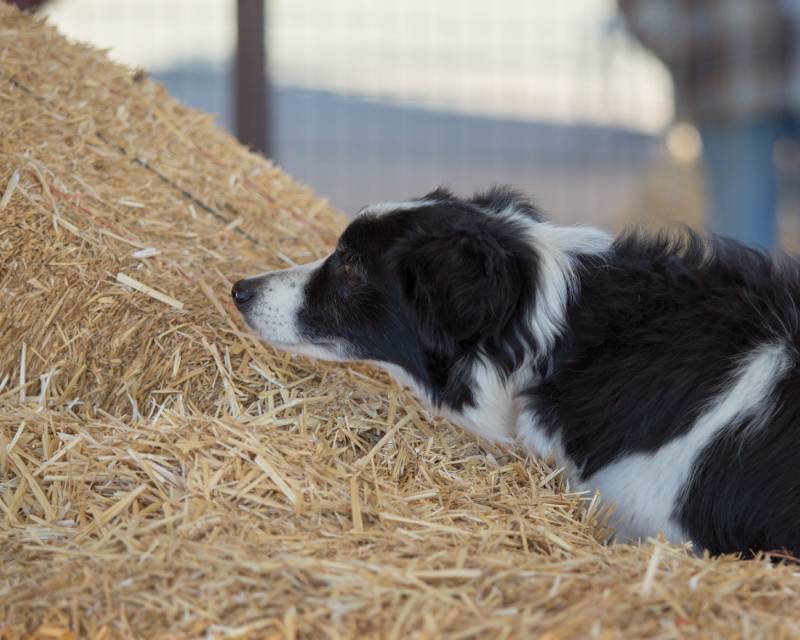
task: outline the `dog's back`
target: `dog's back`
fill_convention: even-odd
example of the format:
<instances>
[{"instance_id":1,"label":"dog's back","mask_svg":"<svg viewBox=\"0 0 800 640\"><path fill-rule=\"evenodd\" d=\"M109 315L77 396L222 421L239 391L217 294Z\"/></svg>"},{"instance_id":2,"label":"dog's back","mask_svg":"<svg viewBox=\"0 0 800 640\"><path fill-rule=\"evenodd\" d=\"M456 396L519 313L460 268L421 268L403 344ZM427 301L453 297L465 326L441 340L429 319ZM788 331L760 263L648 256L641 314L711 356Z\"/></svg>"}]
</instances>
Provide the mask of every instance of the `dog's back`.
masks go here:
<instances>
[{"instance_id":1,"label":"dog's back","mask_svg":"<svg viewBox=\"0 0 800 640\"><path fill-rule=\"evenodd\" d=\"M662 530L672 539L690 539L713 552L787 548L796 553L800 547L800 392L797 360L799 280L798 262L784 257L777 263L768 256L725 239L704 239L688 231L680 235L648 238L633 234L620 238L606 255L583 258L579 293L568 310L566 331L555 350L549 374L529 390L531 416L560 444L562 454L572 463L578 483L617 503L616 527L623 537L638 537Z\"/></svg>"}]
</instances>

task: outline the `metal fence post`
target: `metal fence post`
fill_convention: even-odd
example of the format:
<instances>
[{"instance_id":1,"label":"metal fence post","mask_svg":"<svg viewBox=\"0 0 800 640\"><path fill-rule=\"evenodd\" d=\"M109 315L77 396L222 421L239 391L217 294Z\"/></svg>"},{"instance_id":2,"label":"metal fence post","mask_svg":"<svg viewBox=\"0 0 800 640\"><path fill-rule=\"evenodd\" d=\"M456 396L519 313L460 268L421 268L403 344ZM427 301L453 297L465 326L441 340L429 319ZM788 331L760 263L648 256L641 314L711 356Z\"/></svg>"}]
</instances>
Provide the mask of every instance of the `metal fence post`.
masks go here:
<instances>
[{"instance_id":1,"label":"metal fence post","mask_svg":"<svg viewBox=\"0 0 800 640\"><path fill-rule=\"evenodd\" d=\"M271 114L270 110L269 85L267 81L265 24L266 18L266 0L237 0L237 47L236 52L234 98L236 135L242 143L270 157L272 150L270 127Z\"/></svg>"}]
</instances>

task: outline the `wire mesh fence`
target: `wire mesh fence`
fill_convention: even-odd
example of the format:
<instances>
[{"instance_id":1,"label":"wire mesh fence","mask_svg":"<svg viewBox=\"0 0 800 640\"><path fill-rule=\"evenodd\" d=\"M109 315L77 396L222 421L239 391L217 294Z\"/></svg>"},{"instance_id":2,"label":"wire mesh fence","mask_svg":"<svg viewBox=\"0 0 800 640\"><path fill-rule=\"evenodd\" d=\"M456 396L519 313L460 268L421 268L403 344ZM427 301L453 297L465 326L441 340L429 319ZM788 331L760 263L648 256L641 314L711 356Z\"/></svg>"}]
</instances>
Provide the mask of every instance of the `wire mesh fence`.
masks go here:
<instances>
[{"instance_id":1,"label":"wire mesh fence","mask_svg":"<svg viewBox=\"0 0 800 640\"><path fill-rule=\"evenodd\" d=\"M512 183L530 192L555 219L614 227L643 211L697 222L703 218L698 136L689 126L672 131L673 99L669 71L626 32L614 0L573 0L559 4L545 0L408 0L400 4L368 0L266 0L266 42L270 103L270 152L279 164L348 213L371 201L416 196L442 183L464 193L496 183ZM115 0L56 0L45 7L54 22L70 35L110 49L112 57L147 69L185 102L214 113L221 125L233 130L232 77L236 35L236 3L231 0ZM792 197L795 153L791 146L781 151L787 193ZM784 210L797 206L789 197Z\"/></svg>"}]
</instances>

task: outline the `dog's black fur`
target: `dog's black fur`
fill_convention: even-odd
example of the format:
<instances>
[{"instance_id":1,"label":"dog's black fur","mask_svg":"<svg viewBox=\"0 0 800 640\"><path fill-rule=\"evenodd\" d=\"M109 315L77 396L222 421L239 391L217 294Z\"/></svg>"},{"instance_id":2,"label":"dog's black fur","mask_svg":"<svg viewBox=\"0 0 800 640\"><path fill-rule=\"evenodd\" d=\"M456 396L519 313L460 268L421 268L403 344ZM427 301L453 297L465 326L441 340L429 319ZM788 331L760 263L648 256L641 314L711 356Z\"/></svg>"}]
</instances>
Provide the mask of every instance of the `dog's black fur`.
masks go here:
<instances>
[{"instance_id":1,"label":"dog's black fur","mask_svg":"<svg viewBox=\"0 0 800 640\"><path fill-rule=\"evenodd\" d=\"M708 401L723 389L736 368L738 356L770 341L783 341L797 360L800 277L797 261L782 257L778 263L762 252L719 237L704 238L686 229L679 235L650 238L638 234L621 237L605 256L582 258L580 294L570 305L566 331L559 341L552 373L527 392L552 431L561 433L567 455L578 463L584 479L627 452L653 452L691 428ZM675 515L697 543L715 553L767 549L800 550L800 393L800 372L796 362L775 389L776 413L750 439L741 437L751 418L724 431L700 455L701 463L685 490L684 503Z\"/></svg>"}]
</instances>

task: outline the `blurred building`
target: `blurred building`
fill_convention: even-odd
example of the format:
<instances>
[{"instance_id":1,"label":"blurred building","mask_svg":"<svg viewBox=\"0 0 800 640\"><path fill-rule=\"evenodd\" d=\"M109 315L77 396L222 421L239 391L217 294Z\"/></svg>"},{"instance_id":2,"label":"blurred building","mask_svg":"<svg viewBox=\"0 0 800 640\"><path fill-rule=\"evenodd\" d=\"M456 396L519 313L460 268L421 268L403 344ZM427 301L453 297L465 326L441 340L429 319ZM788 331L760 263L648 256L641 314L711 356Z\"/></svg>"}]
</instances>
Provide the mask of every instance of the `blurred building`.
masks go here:
<instances>
[{"instance_id":1,"label":"blurred building","mask_svg":"<svg viewBox=\"0 0 800 640\"><path fill-rule=\"evenodd\" d=\"M616 226L644 206L669 206L669 197L653 197L652 188L684 193L681 180L699 190L694 162L699 151L691 135L672 135L669 155L663 141L672 119L672 91L668 72L621 28L614 0L573 0L557 3L546 0L410 0L399 4L368 0L267 0L267 39L275 161L349 213L368 202L420 194L441 183L466 193L497 182L521 185L557 220ZM57 26L71 36L106 48L119 61L146 68L183 101L215 114L222 126L232 128L231 74L236 32L235 2L231 0L55 0L45 9ZM698 217L699 198L689 199L682 193L679 217ZM665 174L652 167L671 167Z\"/></svg>"}]
</instances>

